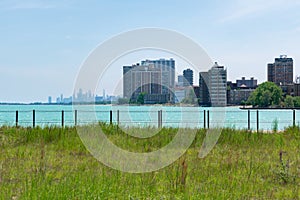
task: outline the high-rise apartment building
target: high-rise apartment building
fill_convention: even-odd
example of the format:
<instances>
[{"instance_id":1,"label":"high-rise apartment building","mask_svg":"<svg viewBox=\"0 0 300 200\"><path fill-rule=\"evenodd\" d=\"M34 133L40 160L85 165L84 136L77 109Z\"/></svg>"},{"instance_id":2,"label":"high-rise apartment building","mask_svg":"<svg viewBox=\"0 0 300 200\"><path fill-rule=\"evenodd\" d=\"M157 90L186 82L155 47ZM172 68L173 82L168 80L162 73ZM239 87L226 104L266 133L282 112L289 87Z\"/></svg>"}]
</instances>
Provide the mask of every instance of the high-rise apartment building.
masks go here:
<instances>
[{"instance_id":1,"label":"high-rise apartment building","mask_svg":"<svg viewBox=\"0 0 300 200\"><path fill-rule=\"evenodd\" d=\"M204 106L210 106L210 99L208 86L209 80L209 73L207 72L200 72L199 75L199 105Z\"/></svg>"},{"instance_id":2,"label":"high-rise apartment building","mask_svg":"<svg viewBox=\"0 0 300 200\"><path fill-rule=\"evenodd\" d=\"M278 58L275 58L275 63L269 63L267 67L268 81L276 83L278 85L285 85L293 83L293 60L292 58L288 58L286 55L282 55Z\"/></svg>"},{"instance_id":3,"label":"high-rise apartment building","mask_svg":"<svg viewBox=\"0 0 300 200\"><path fill-rule=\"evenodd\" d=\"M175 85L175 60L171 59L165 59L151 60L147 60L141 61L141 65L144 66L146 66L150 64L153 64L155 68L160 69L161 71L161 76L162 92L165 93L170 93L171 90L173 92ZM170 95L172 95L171 93Z\"/></svg>"},{"instance_id":4,"label":"high-rise apartment building","mask_svg":"<svg viewBox=\"0 0 300 200\"><path fill-rule=\"evenodd\" d=\"M178 75L178 87L183 87L184 81L184 76L182 75Z\"/></svg>"},{"instance_id":5,"label":"high-rise apartment building","mask_svg":"<svg viewBox=\"0 0 300 200\"><path fill-rule=\"evenodd\" d=\"M183 82L183 86L185 87L189 86L193 86L193 70L189 69L187 69L183 71L183 78L184 76Z\"/></svg>"},{"instance_id":6,"label":"high-rise apartment building","mask_svg":"<svg viewBox=\"0 0 300 200\"><path fill-rule=\"evenodd\" d=\"M217 107L221 107L226 106L227 102L226 94L227 80L227 70L223 67L225 66L219 66L216 62L212 68L207 72L200 72L199 77L199 92L200 102L199 100L200 105L210 106Z\"/></svg>"},{"instance_id":7,"label":"high-rise apartment building","mask_svg":"<svg viewBox=\"0 0 300 200\"><path fill-rule=\"evenodd\" d=\"M147 60L140 62L142 63L130 66L123 66L123 94L124 98L132 99L132 101L136 101L138 97L141 93L144 93L144 103L174 103L175 101L174 95L175 79L175 61L172 59L169 60L162 59L158 60Z\"/></svg>"},{"instance_id":8,"label":"high-rise apartment building","mask_svg":"<svg viewBox=\"0 0 300 200\"><path fill-rule=\"evenodd\" d=\"M123 69L123 73L126 72L126 75L125 73L123 79L124 93L124 97L127 98L136 99L140 93L151 94L161 94L161 70L154 67L153 63L152 65L148 65L140 66L142 65L124 66ZM129 71L127 70L130 69Z\"/></svg>"}]
</instances>

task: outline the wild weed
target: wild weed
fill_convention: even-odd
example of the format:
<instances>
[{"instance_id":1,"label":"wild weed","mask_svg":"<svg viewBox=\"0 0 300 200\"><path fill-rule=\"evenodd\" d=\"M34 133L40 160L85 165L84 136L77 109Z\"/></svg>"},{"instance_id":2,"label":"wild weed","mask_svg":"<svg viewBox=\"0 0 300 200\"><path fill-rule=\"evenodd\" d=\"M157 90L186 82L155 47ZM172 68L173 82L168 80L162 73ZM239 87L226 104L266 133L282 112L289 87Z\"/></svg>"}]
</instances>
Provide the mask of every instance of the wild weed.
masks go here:
<instances>
[{"instance_id":1,"label":"wild weed","mask_svg":"<svg viewBox=\"0 0 300 200\"><path fill-rule=\"evenodd\" d=\"M275 119L274 119L272 123L272 127L273 133L277 133L278 129L278 122L277 118Z\"/></svg>"}]
</instances>

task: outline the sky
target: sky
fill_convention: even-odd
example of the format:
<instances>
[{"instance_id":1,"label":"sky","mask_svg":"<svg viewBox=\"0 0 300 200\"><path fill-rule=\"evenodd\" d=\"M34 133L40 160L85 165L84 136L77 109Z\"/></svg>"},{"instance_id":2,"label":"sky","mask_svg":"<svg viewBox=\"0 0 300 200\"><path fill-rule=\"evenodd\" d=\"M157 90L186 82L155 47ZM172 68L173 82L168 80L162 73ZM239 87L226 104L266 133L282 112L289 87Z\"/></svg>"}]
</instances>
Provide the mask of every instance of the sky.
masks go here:
<instances>
[{"instance_id":1,"label":"sky","mask_svg":"<svg viewBox=\"0 0 300 200\"><path fill-rule=\"evenodd\" d=\"M199 44L208 54L212 59L227 68L228 80L235 81L243 76L247 78L255 77L260 83L266 81L267 73L267 63L274 62L274 58L284 54L294 59L294 76L300 75L300 67L297 66L297 62L300 58L300 0L275 0L271 1L253 0L229 0L225 1L217 0L206 1L198 0L183 1L179 0L156 0L150 1L128 0L100 1L40 0L0 0L0 7L0 102L46 102L49 95L54 99L62 93L66 96L72 95L75 81L81 66L90 53L100 44L118 34L138 28L153 27L172 30L187 36ZM130 65L144 59L169 58L173 56L158 52L150 54L146 53L142 56L132 57L127 59L123 59L119 70L115 70L112 75L102 81L98 87L99 91L106 90L106 94L113 94L116 86L111 82L120 82L122 74L122 65ZM178 61L176 66L179 74L187 65L183 62ZM198 83L197 76L198 72L194 72L196 76L194 82Z\"/></svg>"}]
</instances>

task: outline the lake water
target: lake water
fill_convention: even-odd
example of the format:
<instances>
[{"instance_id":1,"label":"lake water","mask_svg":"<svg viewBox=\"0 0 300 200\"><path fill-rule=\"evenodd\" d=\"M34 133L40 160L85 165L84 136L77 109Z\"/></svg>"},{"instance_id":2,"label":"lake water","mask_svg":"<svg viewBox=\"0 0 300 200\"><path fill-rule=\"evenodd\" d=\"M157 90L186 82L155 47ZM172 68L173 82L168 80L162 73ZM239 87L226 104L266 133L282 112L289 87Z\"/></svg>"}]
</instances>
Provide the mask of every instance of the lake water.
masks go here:
<instances>
[{"instance_id":1,"label":"lake water","mask_svg":"<svg viewBox=\"0 0 300 200\"><path fill-rule=\"evenodd\" d=\"M51 125L61 126L62 122L62 110L64 111L63 116L64 126L73 126L75 123L75 108L77 111L77 124L81 125L99 121L110 122L110 110L112 110L112 119L113 123L118 123L123 126L158 126L158 111L162 109L162 125L173 127L195 127L199 128L204 127L204 109L206 113L205 118L206 119L205 126L208 127L208 115L207 111L209 111L209 127L219 126L226 127L230 127L240 129L248 129L248 111L239 109L238 107L214 108L192 107L158 106L125 106L103 105L83 105L74 107L71 105L0 105L0 125L14 126L16 123L16 111L18 111L18 126L33 126L33 110L35 110L35 126L53 126ZM286 127L293 125L293 110L259 110L259 130L272 130L274 126L278 125L278 130L282 130ZM253 131L257 129L257 115L256 110L250 110L250 127ZM300 124L300 111L296 111L296 125Z\"/></svg>"}]
</instances>

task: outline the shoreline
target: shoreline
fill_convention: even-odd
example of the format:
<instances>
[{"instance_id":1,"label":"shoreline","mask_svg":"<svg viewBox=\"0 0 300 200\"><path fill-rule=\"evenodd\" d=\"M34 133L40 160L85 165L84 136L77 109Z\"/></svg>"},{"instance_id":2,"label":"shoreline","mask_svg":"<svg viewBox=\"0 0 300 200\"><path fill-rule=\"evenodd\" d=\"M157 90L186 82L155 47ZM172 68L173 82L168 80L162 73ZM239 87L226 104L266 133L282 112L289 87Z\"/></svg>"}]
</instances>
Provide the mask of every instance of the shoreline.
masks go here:
<instances>
[{"instance_id":1,"label":"shoreline","mask_svg":"<svg viewBox=\"0 0 300 200\"><path fill-rule=\"evenodd\" d=\"M140 104L142 105L134 104L124 104L104 103L77 103L73 104L71 103L65 104L61 103L61 104L54 103L48 104L50 103L0 103L0 106L51 106L111 106L130 107L134 106L141 107L186 107L213 108L238 108L241 110L300 110L300 107L287 108L281 107L253 107L237 105L230 105L222 107L218 107L200 106L189 104Z\"/></svg>"},{"instance_id":2,"label":"shoreline","mask_svg":"<svg viewBox=\"0 0 300 200\"><path fill-rule=\"evenodd\" d=\"M300 108L295 107L293 108L272 108L264 107L260 108L246 107L239 107L239 109L244 110L300 110Z\"/></svg>"}]
</instances>

